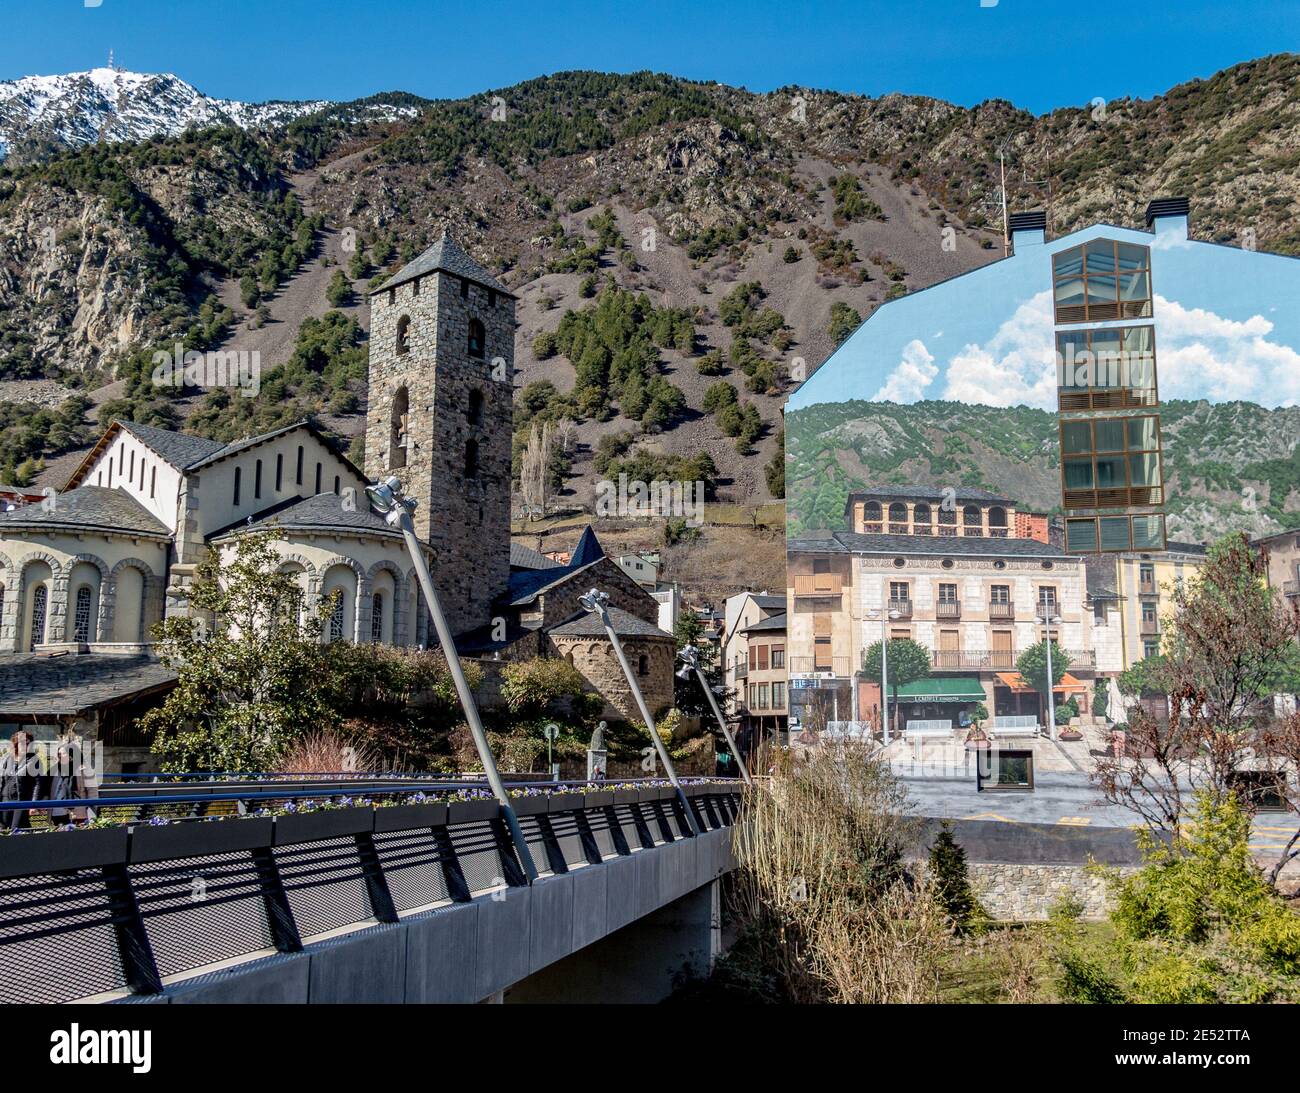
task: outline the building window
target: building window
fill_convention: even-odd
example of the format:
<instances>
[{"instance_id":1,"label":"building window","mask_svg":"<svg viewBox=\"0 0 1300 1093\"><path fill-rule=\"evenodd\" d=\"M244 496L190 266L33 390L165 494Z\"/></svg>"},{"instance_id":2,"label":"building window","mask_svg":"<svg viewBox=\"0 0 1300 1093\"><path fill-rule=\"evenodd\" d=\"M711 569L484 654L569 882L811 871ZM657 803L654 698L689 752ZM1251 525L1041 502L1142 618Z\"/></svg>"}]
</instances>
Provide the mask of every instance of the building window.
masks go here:
<instances>
[{"instance_id":1,"label":"building window","mask_svg":"<svg viewBox=\"0 0 1300 1093\"><path fill-rule=\"evenodd\" d=\"M1158 400L1153 326L1111 328L1102 330L1059 332L1056 337L1058 380L1058 409L1063 412L1086 410L1154 407Z\"/></svg>"},{"instance_id":2,"label":"building window","mask_svg":"<svg viewBox=\"0 0 1300 1093\"><path fill-rule=\"evenodd\" d=\"M463 278L460 284L460 295L462 299L468 299L469 295L469 282Z\"/></svg>"},{"instance_id":3,"label":"building window","mask_svg":"<svg viewBox=\"0 0 1300 1093\"><path fill-rule=\"evenodd\" d=\"M485 354L485 329L483 323L476 318L471 318L468 323L467 350L470 357L482 360Z\"/></svg>"},{"instance_id":4,"label":"building window","mask_svg":"<svg viewBox=\"0 0 1300 1093\"><path fill-rule=\"evenodd\" d=\"M472 426L477 426L481 424L483 411L483 395L480 389L472 389L469 394L467 413L468 423Z\"/></svg>"},{"instance_id":5,"label":"building window","mask_svg":"<svg viewBox=\"0 0 1300 1093\"><path fill-rule=\"evenodd\" d=\"M38 584L33 591L30 636L30 644L34 647L44 642L45 636L46 614L48 599L48 590L44 584Z\"/></svg>"},{"instance_id":6,"label":"building window","mask_svg":"<svg viewBox=\"0 0 1300 1093\"><path fill-rule=\"evenodd\" d=\"M644 677L650 675L650 663L648 655L642 653L638 658L638 675Z\"/></svg>"},{"instance_id":7,"label":"building window","mask_svg":"<svg viewBox=\"0 0 1300 1093\"><path fill-rule=\"evenodd\" d=\"M396 299L396 289L394 287L388 289L388 302L389 306L395 305Z\"/></svg>"},{"instance_id":8,"label":"building window","mask_svg":"<svg viewBox=\"0 0 1300 1093\"><path fill-rule=\"evenodd\" d=\"M151 499L155 497L156 491L156 473L157 469L155 465L151 470L150 475L150 483L149 494Z\"/></svg>"},{"instance_id":9,"label":"building window","mask_svg":"<svg viewBox=\"0 0 1300 1093\"><path fill-rule=\"evenodd\" d=\"M465 443L464 466L464 477L469 478L476 478L479 470L479 449L477 440L471 439Z\"/></svg>"},{"instance_id":10,"label":"building window","mask_svg":"<svg viewBox=\"0 0 1300 1093\"><path fill-rule=\"evenodd\" d=\"M241 469L235 466L233 481L233 504L237 507L240 503L241 475Z\"/></svg>"},{"instance_id":11,"label":"building window","mask_svg":"<svg viewBox=\"0 0 1300 1093\"><path fill-rule=\"evenodd\" d=\"M1127 318L1147 318L1151 316L1150 249L1144 246L1101 238L1053 255L1053 277L1056 320L1057 324L1106 321Z\"/></svg>"},{"instance_id":12,"label":"building window","mask_svg":"<svg viewBox=\"0 0 1300 1093\"><path fill-rule=\"evenodd\" d=\"M957 585L950 583L941 583L939 586L939 603L954 605L958 602L957 589Z\"/></svg>"},{"instance_id":13,"label":"building window","mask_svg":"<svg viewBox=\"0 0 1300 1093\"><path fill-rule=\"evenodd\" d=\"M496 307L497 298L495 290L489 289L488 292L488 305L490 309Z\"/></svg>"},{"instance_id":14,"label":"building window","mask_svg":"<svg viewBox=\"0 0 1300 1093\"><path fill-rule=\"evenodd\" d=\"M315 485L314 492L317 496L321 493L322 479L322 464L317 462L315 470Z\"/></svg>"},{"instance_id":15,"label":"building window","mask_svg":"<svg viewBox=\"0 0 1300 1093\"><path fill-rule=\"evenodd\" d=\"M761 683L757 685L758 699L757 704L759 709L765 709L770 708L768 699L769 691L769 685L765 683Z\"/></svg>"},{"instance_id":16,"label":"building window","mask_svg":"<svg viewBox=\"0 0 1300 1093\"><path fill-rule=\"evenodd\" d=\"M814 640L814 669L820 671L829 671L832 667L832 653L830 636L816 636Z\"/></svg>"},{"instance_id":17,"label":"building window","mask_svg":"<svg viewBox=\"0 0 1300 1093\"><path fill-rule=\"evenodd\" d=\"M344 633L344 598L341 591L334 595L333 607L329 618L328 629L329 641L335 641L342 640Z\"/></svg>"},{"instance_id":18,"label":"building window","mask_svg":"<svg viewBox=\"0 0 1300 1093\"><path fill-rule=\"evenodd\" d=\"M781 669L785 668L785 650L783 645L774 645L771 650L772 664L772 669Z\"/></svg>"},{"instance_id":19,"label":"building window","mask_svg":"<svg viewBox=\"0 0 1300 1093\"><path fill-rule=\"evenodd\" d=\"M301 488L303 481L304 451L303 445L298 445L296 456L295 484Z\"/></svg>"},{"instance_id":20,"label":"building window","mask_svg":"<svg viewBox=\"0 0 1300 1093\"><path fill-rule=\"evenodd\" d=\"M916 503L913 509L913 533L929 535L932 517L930 504L922 503Z\"/></svg>"},{"instance_id":21,"label":"building window","mask_svg":"<svg viewBox=\"0 0 1300 1093\"><path fill-rule=\"evenodd\" d=\"M1163 503L1160 424L1158 414L1132 417L1062 420L1060 426L1063 497L1066 508L1101 508L1134 505L1157 505Z\"/></svg>"},{"instance_id":22,"label":"building window","mask_svg":"<svg viewBox=\"0 0 1300 1093\"><path fill-rule=\"evenodd\" d=\"M275 490L277 494L281 491L282 487L283 457L283 453L277 453L276 458L275 481Z\"/></svg>"},{"instance_id":23,"label":"building window","mask_svg":"<svg viewBox=\"0 0 1300 1093\"><path fill-rule=\"evenodd\" d=\"M785 708L785 684L781 682L774 682L772 685L772 708L781 709Z\"/></svg>"},{"instance_id":24,"label":"building window","mask_svg":"<svg viewBox=\"0 0 1300 1093\"><path fill-rule=\"evenodd\" d=\"M406 355L409 351L409 341L410 317L406 315L402 315L398 320L396 330L396 340L395 347L397 355Z\"/></svg>"},{"instance_id":25,"label":"building window","mask_svg":"<svg viewBox=\"0 0 1300 1093\"><path fill-rule=\"evenodd\" d=\"M415 278L412 282L412 297L418 296L420 292L420 278Z\"/></svg>"},{"instance_id":26,"label":"building window","mask_svg":"<svg viewBox=\"0 0 1300 1093\"><path fill-rule=\"evenodd\" d=\"M1148 588L1153 589L1155 584L1154 567L1154 563L1140 563L1139 568L1139 580L1144 589Z\"/></svg>"},{"instance_id":27,"label":"building window","mask_svg":"<svg viewBox=\"0 0 1300 1093\"><path fill-rule=\"evenodd\" d=\"M906 605L910 607L910 586L908 582L902 581L890 581L889 586L889 599L888 610L896 610L899 605Z\"/></svg>"},{"instance_id":28,"label":"building window","mask_svg":"<svg viewBox=\"0 0 1300 1093\"><path fill-rule=\"evenodd\" d=\"M1143 655L1144 659L1154 657L1158 655L1158 643L1154 641L1143 641Z\"/></svg>"},{"instance_id":29,"label":"building window","mask_svg":"<svg viewBox=\"0 0 1300 1093\"><path fill-rule=\"evenodd\" d=\"M371 636L373 642L378 643L382 641L384 621L384 597L382 592L375 592L372 597Z\"/></svg>"},{"instance_id":30,"label":"building window","mask_svg":"<svg viewBox=\"0 0 1300 1093\"><path fill-rule=\"evenodd\" d=\"M128 483L134 478L135 466L135 453L133 449L130 453L129 470L127 475Z\"/></svg>"},{"instance_id":31,"label":"building window","mask_svg":"<svg viewBox=\"0 0 1300 1093\"><path fill-rule=\"evenodd\" d=\"M758 647L758 653L757 670L767 670L769 662L769 648L766 644Z\"/></svg>"},{"instance_id":32,"label":"building window","mask_svg":"<svg viewBox=\"0 0 1300 1093\"><path fill-rule=\"evenodd\" d=\"M1010 605L1010 586L1004 585L992 585L990 589L990 603L998 605Z\"/></svg>"},{"instance_id":33,"label":"building window","mask_svg":"<svg viewBox=\"0 0 1300 1093\"><path fill-rule=\"evenodd\" d=\"M409 390L403 385L394 395L390 417L390 434L389 465L391 469L406 467L409 423Z\"/></svg>"},{"instance_id":34,"label":"building window","mask_svg":"<svg viewBox=\"0 0 1300 1093\"><path fill-rule=\"evenodd\" d=\"M881 506L878 502L872 501L865 504L863 510L863 516L864 528L869 531L880 531L879 525L882 519L882 511Z\"/></svg>"},{"instance_id":35,"label":"building window","mask_svg":"<svg viewBox=\"0 0 1300 1093\"><path fill-rule=\"evenodd\" d=\"M259 458L255 463L255 471L254 494L255 499L261 499L261 494L262 472L263 461Z\"/></svg>"},{"instance_id":36,"label":"building window","mask_svg":"<svg viewBox=\"0 0 1300 1093\"><path fill-rule=\"evenodd\" d=\"M75 601L74 624L74 642L88 643L90 635L90 621L92 592L88 585L83 585L78 588Z\"/></svg>"}]
</instances>

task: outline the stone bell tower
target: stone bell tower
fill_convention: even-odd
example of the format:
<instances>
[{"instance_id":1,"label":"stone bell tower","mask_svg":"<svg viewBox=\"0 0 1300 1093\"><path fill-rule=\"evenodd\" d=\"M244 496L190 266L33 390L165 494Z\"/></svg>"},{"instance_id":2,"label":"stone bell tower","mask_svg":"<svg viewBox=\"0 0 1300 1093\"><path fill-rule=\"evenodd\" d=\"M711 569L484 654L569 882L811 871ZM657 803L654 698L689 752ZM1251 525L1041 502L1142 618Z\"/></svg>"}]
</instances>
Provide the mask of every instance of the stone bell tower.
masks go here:
<instances>
[{"instance_id":1,"label":"stone bell tower","mask_svg":"<svg viewBox=\"0 0 1300 1093\"><path fill-rule=\"evenodd\" d=\"M416 534L433 548L433 579L453 633L460 634L491 622L493 601L507 590L509 572L514 296L445 236L370 294L371 316L364 472L372 481L394 473L418 504L414 516Z\"/></svg>"}]
</instances>

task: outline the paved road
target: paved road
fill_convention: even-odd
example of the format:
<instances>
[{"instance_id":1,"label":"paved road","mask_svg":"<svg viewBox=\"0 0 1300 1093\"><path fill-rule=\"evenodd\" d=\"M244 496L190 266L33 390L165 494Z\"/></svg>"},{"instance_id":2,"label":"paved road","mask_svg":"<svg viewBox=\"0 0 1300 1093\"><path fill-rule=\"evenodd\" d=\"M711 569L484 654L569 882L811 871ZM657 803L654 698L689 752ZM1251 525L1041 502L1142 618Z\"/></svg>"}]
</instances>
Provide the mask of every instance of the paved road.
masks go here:
<instances>
[{"instance_id":1,"label":"paved road","mask_svg":"<svg viewBox=\"0 0 1300 1093\"><path fill-rule=\"evenodd\" d=\"M968 776L930 776L910 772L906 767L898 770L908 789L913 812L920 816L1008 824L1035 824L1071 828L1113 829L1131 827L1138 821L1134 814L1105 802L1083 774L1048 772L1036 773L1034 791L977 791L973 766ZM1285 814L1264 813L1254 818L1252 849L1265 853L1281 849L1296 827Z\"/></svg>"}]
</instances>

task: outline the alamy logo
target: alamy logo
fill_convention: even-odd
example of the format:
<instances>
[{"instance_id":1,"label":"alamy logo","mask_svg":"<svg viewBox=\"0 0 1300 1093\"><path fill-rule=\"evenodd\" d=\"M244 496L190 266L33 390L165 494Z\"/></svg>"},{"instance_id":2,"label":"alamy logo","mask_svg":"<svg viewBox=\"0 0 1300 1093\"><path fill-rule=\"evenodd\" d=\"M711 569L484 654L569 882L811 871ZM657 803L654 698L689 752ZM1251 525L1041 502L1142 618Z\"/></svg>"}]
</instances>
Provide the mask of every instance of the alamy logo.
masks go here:
<instances>
[{"instance_id":1,"label":"alamy logo","mask_svg":"<svg viewBox=\"0 0 1300 1093\"><path fill-rule=\"evenodd\" d=\"M260 391L260 352L244 350L209 351L204 354L194 350L185 351L181 343L177 341L171 353L162 350L152 353L154 368L151 381L157 387L228 388L237 387L243 397L255 397Z\"/></svg>"},{"instance_id":2,"label":"alamy logo","mask_svg":"<svg viewBox=\"0 0 1300 1093\"><path fill-rule=\"evenodd\" d=\"M654 480L648 483L640 480L631 480L622 472L616 482L605 478L596 483L595 515L606 517L660 518L683 517L689 527L699 527L703 522L705 487L702 481L687 482Z\"/></svg>"},{"instance_id":3,"label":"alamy logo","mask_svg":"<svg viewBox=\"0 0 1300 1093\"><path fill-rule=\"evenodd\" d=\"M114 1030L81 1029L79 1024L73 1022L68 1030L55 1030L51 1035L50 1062L56 1064L131 1065L133 1073L141 1074L151 1072L151 1029Z\"/></svg>"}]
</instances>

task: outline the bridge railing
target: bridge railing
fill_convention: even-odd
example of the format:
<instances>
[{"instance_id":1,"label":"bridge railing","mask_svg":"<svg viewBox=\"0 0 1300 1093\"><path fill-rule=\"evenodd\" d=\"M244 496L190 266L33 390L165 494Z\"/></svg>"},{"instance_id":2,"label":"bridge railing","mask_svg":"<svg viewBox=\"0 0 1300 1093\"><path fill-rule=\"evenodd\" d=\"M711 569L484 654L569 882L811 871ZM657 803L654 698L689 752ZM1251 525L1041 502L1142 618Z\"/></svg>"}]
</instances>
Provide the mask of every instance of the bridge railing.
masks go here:
<instances>
[{"instance_id":1,"label":"bridge railing","mask_svg":"<svg viewBox=\"0 0 1300 1093\"><path fill-rule=\"evenodd\" d=\"M79 829L19 832L0 839L0 1003L106 1001L129 994L154 995L175 981L257 956L298 951L315 939L459 902L496 889L527 884L519 854L529 854L539 874L551 875L599 865L608 858L635 854L690 835L682 804L670 784L653 782L595 788L532 784L512 794L525 845L514 845L495 798L473 797L462 782L443 800L432 795L437 786L404 786L363 802L334 790L153 794L97 800L99 811L137 808L131 822ZM729 826L737 816L741 783L718 780L685 784L686 800L701 831ZM0 811L85 807L83 800L0 802ZM209 818L216 805L232 811L226 818Z\"/></svg>"}]
</instances>

